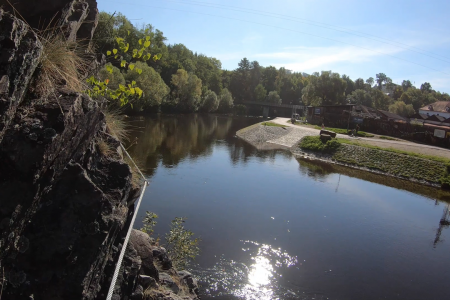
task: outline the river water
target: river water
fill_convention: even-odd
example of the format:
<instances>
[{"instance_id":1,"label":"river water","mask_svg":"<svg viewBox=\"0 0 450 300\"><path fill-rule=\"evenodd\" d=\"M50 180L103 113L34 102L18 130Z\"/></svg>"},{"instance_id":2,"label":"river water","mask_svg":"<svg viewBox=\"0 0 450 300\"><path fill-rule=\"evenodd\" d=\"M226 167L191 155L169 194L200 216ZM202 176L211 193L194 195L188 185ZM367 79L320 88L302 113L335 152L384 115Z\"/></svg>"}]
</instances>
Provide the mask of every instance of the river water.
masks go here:
<instances>
[{"instance_id":1,"label":"river water","mask_svg":"<svg viewBox=\"0 0 450 300\"><path fill-rule=\"evenodd\" d=\"M131 139L138 138L138 143L130 148L130 153L142 166L151 183L143 199L138 220L142 220L147 210L159 214L155 234L163 238L172 218L187 217L185 226L201 238L201 254L191 266L191 271L201 278L202 299L332 299L340 300L367 299L450 299L450 289L447 281L450 277L450 229L442 225L439 231L440 220L448 206L449 195L439 190L351 169L298 160L285 150L260 151L235 136L235 131L260 121L254 118L236 118L205 115L168 115L133 118L130 123L133 127Z\"/></svg>"}]
</instances>

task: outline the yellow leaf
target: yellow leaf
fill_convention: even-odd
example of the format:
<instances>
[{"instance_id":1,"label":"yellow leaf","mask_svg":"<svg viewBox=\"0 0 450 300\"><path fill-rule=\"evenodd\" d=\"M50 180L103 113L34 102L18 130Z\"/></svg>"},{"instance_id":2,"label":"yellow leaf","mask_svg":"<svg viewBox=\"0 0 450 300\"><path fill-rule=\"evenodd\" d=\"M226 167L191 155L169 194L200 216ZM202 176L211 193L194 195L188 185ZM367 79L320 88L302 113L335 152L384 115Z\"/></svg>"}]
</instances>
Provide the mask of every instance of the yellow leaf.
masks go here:
<instances>
[{"instance_id":1,"label":"yellow leaf","mask_svg":"<svg viewBox=\"0 0 450 300\"><path fill-rule=\"evenodd\" d=\"M129 69L132 70L134 69L135 65L133 64L129 64Z\"/></svg>"},{"instance_id":2,"label":"yellow leaf","mask_svg":"<svg viewBox=\"0 0 450 300\"><path fill-rule=\"evenodd\" d=\"M116 55L118 51L117 49L113 49L113 54L115 54Z\"/></svg>"}]
</instances>

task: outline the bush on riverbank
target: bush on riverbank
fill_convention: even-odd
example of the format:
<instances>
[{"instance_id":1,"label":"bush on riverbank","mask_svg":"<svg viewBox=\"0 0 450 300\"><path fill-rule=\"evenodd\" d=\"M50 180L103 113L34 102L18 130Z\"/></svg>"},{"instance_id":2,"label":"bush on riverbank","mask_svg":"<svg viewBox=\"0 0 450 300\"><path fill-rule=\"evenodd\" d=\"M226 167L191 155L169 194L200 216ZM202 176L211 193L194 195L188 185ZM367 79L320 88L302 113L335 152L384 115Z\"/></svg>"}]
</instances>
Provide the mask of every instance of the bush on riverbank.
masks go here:
<instances>
[{"instance_id":1,"label":"bush on riverbank","mask_svg":"<svg viewBox=\"0 0 450 300\"><path fill-rule=\"evenodd\" d=\"M447 163L445 166L445 171L443 175L440 179L440 181L442 188L449 189L450 189L450 163Z\"/></svg>"},{"instance_id":2,"label":"bush on riverbank","mask_svg":"<svg viewBox=\"0 0 450 300\"><path fill-rule=\"evenodd\" d=\"M301 140L299 145L301 149L315 151L326 153L331 153L335 151L340 147L340 143L335 139L329 140L324 143L320 138L320 136L307 136Z\"/></svg>"}]
</instances>

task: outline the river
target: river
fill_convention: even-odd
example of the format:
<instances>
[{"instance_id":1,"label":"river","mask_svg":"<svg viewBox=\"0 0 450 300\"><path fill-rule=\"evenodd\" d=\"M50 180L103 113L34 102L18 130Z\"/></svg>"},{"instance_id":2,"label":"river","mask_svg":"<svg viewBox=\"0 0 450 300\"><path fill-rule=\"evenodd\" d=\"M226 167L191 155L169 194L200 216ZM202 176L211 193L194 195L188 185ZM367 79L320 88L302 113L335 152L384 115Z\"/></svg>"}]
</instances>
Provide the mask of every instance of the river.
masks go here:
<instances>
[{"instance_id":1,"label":"river","mask_svg":"<svg viewBox=\"0 0 450 300\"><path fill-rule=\"evenodd\" d=\"M177 216L187 218L185 226L201 238L201 254L191 266L192 273L200 277L202 299L333 299L337 300L370 299L450 299L450 291L447 281L450 276L450 229L446 226L439 227L442 214L448 207L449 195L439 190L364 172L307 161L298 160L285 150L260 151L235 136L235 131L260 121L254 118L236 118L208 115L165 115L131 118L132 140L137 137L138 143L130 148L130 153L142 166L150 182L137 219L142 220L147 210L159 214L154 235L163 237L169 229L170 221ZM138 221L135 228L142 227Z\"/></svg>"}]
</instances>

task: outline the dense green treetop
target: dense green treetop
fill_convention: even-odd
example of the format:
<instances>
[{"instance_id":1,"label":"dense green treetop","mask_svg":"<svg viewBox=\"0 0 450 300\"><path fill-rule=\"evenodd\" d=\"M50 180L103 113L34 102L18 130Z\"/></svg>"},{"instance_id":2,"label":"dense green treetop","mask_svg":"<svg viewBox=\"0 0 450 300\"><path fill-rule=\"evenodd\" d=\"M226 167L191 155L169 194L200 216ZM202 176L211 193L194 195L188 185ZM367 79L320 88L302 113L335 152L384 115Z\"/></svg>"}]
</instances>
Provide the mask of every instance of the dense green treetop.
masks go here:
<instances>
[{"instance_id":1,"label":"dense green treetop","mask_svg":"<svg viewBox=\"0 0 450 300\"><path fill-rule=\"evenodd\" d=\"M97 51L105 53L114 49L117 37L125 37L131 49L140 49L139 41L149 35L151 43L148 49L150 53L162 55L159 60L148 60L136 66L143 72L140 76L136 76L136 70L120 70L120 61L108 59L112 73L101 69L98 77L102 80L109 80L109 87L114 88L127 82L136 82L143 90L143 96L133 103L133 110L149 110L157 108L187 112L206 111L230 112L234 104L241 104L247 101L267 101L286 104L324 105L354 103L398 112L405 116L411 113L411 107L416 111L427 104L437 101L450 101L450 95L433 90L430 83L426 82L415 88L409 79L397 85L384 73L375 74L375 80L372 76L366 80L359 78L353 81L349 76L330 71L317 72L310 75L272 66L262 67L259 62L243 58L238 64L235 70L223 70L220 60L203 54L195 53L182 44L168 44L163 32L150 25L143 25L139 29L120 13L112 15L101 11L98 26L94 35ZM132 52L122 54L128 62L132 57Z\"/></svg>"}]
</instances>

